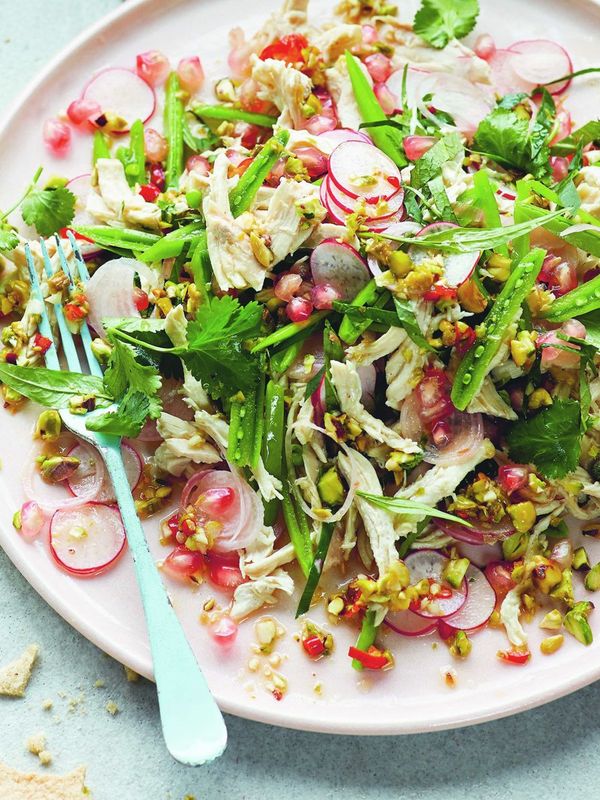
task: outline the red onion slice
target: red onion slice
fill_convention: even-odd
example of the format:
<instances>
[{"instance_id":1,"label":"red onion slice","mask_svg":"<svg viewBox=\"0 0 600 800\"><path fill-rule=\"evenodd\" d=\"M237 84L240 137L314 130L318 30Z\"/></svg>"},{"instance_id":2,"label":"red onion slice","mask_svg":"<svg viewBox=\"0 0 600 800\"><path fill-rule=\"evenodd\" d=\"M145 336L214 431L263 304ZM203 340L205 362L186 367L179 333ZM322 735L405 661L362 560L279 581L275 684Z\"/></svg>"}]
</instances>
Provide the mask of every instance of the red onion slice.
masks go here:
<instances>
[{"instance_id":1,"label":"red onion slice","mask_svg":"<svg viewBox=\"0 0 600 800\"><path fill-rule=\"evenodd\" d=\"M508 517L496 524L491 523L479 522L470 520L472 527L468 528L452 521L436 519L436 526L445 533L458 541L460 541L475 545L493 544L499 542L513 534L515 530Z\"/></svg>"}]
</instances>

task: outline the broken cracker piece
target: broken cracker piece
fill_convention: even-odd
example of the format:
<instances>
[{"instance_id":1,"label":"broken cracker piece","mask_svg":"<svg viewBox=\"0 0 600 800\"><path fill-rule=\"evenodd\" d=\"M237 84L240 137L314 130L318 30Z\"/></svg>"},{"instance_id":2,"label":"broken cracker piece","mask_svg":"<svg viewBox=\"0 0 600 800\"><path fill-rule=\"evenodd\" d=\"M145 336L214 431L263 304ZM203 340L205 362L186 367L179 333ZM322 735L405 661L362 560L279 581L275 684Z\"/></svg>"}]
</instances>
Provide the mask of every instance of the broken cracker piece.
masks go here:
<instances>
[{"instance_id":1,"label":"broken cracker piece","mask_svg":"<svg viewBox=\"0 0 600 800\"><path fill-rule=\"evenodd\" d=\"M43 775L32 773L22 773L5 765L0 762L0 797L12 800L81 800L85 798L89 799L89 794L85 786L85 767L82 766L65 775Z\"/></svg>"},{"instance_id":2,"label":"broken cracker piece","mask_svg":"<svg viewBox=\"0 0 600 800\"><path fill-rule=\"evenodd\" d=\"M126 673L126 678L128 682L137 682L140 678L139 674L130 668L124 665L125 675Z\"/></svg>"},{"instance_id":3,"label":"broken cracker piece","mask_svg":"<svg viewBox=\"0 0 600 800\"><path fill-rule=\"evenodd\" d=\"M26 745L29 752L35 755L37 755L46 748L46 738L44 733L40 732L28 738Z\"/></svg>"},{"instance_id":4,"label":"broken cracker piece","mask_svg":"<svg viewBox=\"0 0 600 800\"><path fill-rule=\"evenodd\" d=\"M30 644L25 650L19 658L0 669L0 695L15 697L23 697L31 676L32 670L39 653L39 646L36 644Z\"/></svg>"}]
</instances>

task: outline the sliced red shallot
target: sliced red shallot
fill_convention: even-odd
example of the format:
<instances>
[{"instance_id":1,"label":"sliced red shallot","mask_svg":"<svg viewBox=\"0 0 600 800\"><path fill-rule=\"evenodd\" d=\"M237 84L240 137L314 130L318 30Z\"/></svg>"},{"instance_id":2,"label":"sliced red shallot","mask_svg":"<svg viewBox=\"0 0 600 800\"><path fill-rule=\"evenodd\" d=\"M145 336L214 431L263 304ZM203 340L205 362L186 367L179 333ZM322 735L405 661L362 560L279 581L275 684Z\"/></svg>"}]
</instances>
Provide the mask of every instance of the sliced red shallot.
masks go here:
<instances>
[{"instance_id":1,"label":"sliced red shallot","mask_svg":"<svg viewBox=\"0 0 600 800\"><path fill-rule=\"evenodd\" d=\"M80 466L67 481L68 487L72 494L77 497L87 496L91 485L97 485L97 470L100 469L102 473L101 483L96 495L93 499L98 502L111 502L115 500L114 491L109 477L105 471L101 456L96 450L82 442L75 445L68 455L78 458L80 462ZM122 457L130 488L134 491L142 475L142 459L135 449L128 442L123 442L121 448Z\"/></svg>"},{"instance_id":2,"label":"sliced red shallot","mask_svg":"<svg viewBox=\"0 0 600 800\"><path fill-rule=\"evenodd\" d=\"M438 624L437 620L423 617L407 609L406 611L389 612L384 619L384 623L394 631L404 636L412 637L423 636L431 633L436 630Z\"/></svg>"},{"instance_id":3,"label":"sliced red shallot","mask_svg":"<svg viewBox=\"0 0 600 800\"><path fill-rule=\"evenodd\" d=\"M310 260L311 273L315 284L327 284L333 287L344 301L351 301L370 280L370 274L364 261L358 252L350 245L334 239L326 239L313 250Z\"/></svg>"},{"instance_id":4,"label":"sliced red shallot","mask_svg":"<svg viewBox=\"0 0 600 800\"><path fill-rule=\"evenodd\" d=\"M117 258L104 263L94 273L87 284L86 293L90 308L89 317L89 323L97 334L101 336L107 335L101 321L113 317L141 317L134 300L134 278L137 273L151 283L154 279L154 273L148 266L131 258Z\"/></svg>"},{"instance_id":5,"label":"sliced red shallot","mask_svg":"<svg viewBox=\"0 0 600 800\"><path fill-rule=\"evenodd\" d=\"M478 522L473 520L469 520L473 526L470 528L451 521L439 519L436 522L437 527L445 533L458 541L476 545L493 544L499 542L513 534L515 530L510 520L507 516L505 519L497 523Z\"/></svg>"},{"instance_id":6,"label":"sliced red shallot","mask_svg":"<svg viewBox=\"0 0 600 800\"><path fill-rule=\"evenodd\" d=\"M496 605L496 595L492 587L482 571L471 564L467 569L465 579L468 586L468 594L466 602L458 612L443 620L443 627L440 633L444 639L445 627L450 628L454 633L459 630L470 632L477 630L487 623Z\"/></svg>"},{"instance_id":7,"label":"sliced red shallot","mask_svg":"<svg viewBox=\"0 0 600 800\"><path fill-rule=\"evenodd\" d=\"M459 590L450 586L443 578L444 569L449 560L434 550L424 549L407 555L404 561L410 573L410 581L412 585L424 580L428 580L432 587L431 595L421 599L419 606L410 609L416 614L428 618L444 618L456 613L465 603L467 599L467 587L465 581Z\"/></svg>"},{"instance_id":8,"label":"sliced red shallot","mask_svg":"<svg viewBox=\"0 0 600 800\"><path fill-rule=\"evenodd\" d=\"M446 419L438 422L434 427L432 434L433 442L428 445L425 451L424 461L431 464L444 465L465 463L472 460L474 456L479 450L484 437L483 419L481 414L473 414L456 411ZM439 442L439 446L436 446L436 438Z\"/></svg>"},{"instance_id":9,"label":"sliced red shallot","mask_svg":"<svg viewBox=\"0 0 600 800\"><path fill-rule=\"evenodd\" d=\"M98 503L87 503L68 509L60 509L55 512L50 523L50 547L53 557L62 568L71 573L90 577L108 569L116 560L124 549L126 539L124 527L117 507Z\"/></svg>"},{"instance_id":10,"label":"sliced red shallot","mask_svg":"<svg viewBox=\"0 0 600 800\"><path fill-rule=\"evenodd\" d=\"M87 102L94 102L101 108L104 115L111 114L125 120L125 126L119 129L120 134L128 131L135 120L140 118L145 124L154 114L156 103L156 97L154 91L150 85L132 70L118 67L105 69L95 75L84 88L82 96Z\"/></svg>"},{"instance_id":11,"label":"sliced red shallot","mask_svg":"<svg viewBox=\"0 0 600 800\"><path fill-rule=\"evenodd\" d=\"M509 47L509 51L514 54L512 61L512 67L515 73L522 79L535 85L549 84L552 80L562 77L573 72L573 65L570 57L566 50L555 41L544 39L518 41ZM558 94L565 90L570 83L570 79L551 84L547 87L551 94Z\"/></svg>"},{"instance_id":12,"label":"sliced red shallot","mask_svg":"<svg viewBox=\"0 0 600 800\"><path fill-rule=\"evenodd\" d=\"M469 544L465 542L460 542L458 548L460 555L467 558L476 566L483 568L489 563L501 560L503 556L500 543L490 544Z\"/></svg>"}]
</instances>

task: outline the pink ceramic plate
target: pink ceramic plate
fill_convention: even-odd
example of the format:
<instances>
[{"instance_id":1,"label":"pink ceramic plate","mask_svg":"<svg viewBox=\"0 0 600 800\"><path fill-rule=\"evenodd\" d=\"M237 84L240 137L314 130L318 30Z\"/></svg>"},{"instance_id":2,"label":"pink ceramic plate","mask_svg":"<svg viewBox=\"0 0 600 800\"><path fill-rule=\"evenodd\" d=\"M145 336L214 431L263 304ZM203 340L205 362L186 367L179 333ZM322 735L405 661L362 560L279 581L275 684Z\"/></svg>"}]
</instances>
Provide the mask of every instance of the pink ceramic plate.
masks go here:
<instances>
[{"instance_id":1,"label":"pink ceramic plate","mask_svg":"<svg viewBox=\"0 0 600 800\"><path fill-rule=\"evenodd\" d=\"M170 585L174 604L220 705L226 712L278 725L325 732L381 734L429 731L481 722L536 706L586 685L600 677L600 634L588 649L571 640L553 657L539 655L540 630L530 624L533 660L527 668L510 667L497 661L496 651L507 646L503 634L494 630L473 637L473 655L463 663L452 663L445 646L433 637L412 640L393 636L397 667L387 674L364 677L352 670L346 654L350 639L348 630L335 629L335 655L315 664L307 660L293 636L298 629L291 604L276 606L275 613L287 630L278 649L284 659L279 669L289 682L288 695L279 703L265 688L264 659L258 672L248 671L254 623L244 625L235 647L226 655L216 649L199 620L204 592ZM41 121L67 106L93 72L107 65L133 65L134 54L157 46L175 60L185 54L199 53L211 79L226 75L227 32L234 23L251 32L275 9L275 0L255 0L251 5L235 0L146 0L128 3L84 35L54 61L18 101L0 130L0 207L7 207L27 184L39 163L47 163L47 174L76 175L89 170L90 140L79 136L68 160L50 163L41 143ZM87 580L74 579L56 569L45 542L25 543L12 528L11 515L22 501L19 475L30 450L33 409L14 416L0 412L0 544L32 586L74 627L108 653L148 677L153 673L137 589L128 555L107 575ZM518 39L549 37L562 43L573 56L576 68L598 63L597 46L600 10L593 2L548 0L483 1L479 30L492 32L500 47ZM600 109L599 79L593 76L580 82L568 101L579 124L598 116ZM148 537L157 559L166 554L158 543L157 524L149 524ZM449 665L457 670L457 686L449 689L441 675ZM415 8L403 2L402 13L409 20ZM319 13L332 4L319 1Z\"/></svg>"}]
</instances>

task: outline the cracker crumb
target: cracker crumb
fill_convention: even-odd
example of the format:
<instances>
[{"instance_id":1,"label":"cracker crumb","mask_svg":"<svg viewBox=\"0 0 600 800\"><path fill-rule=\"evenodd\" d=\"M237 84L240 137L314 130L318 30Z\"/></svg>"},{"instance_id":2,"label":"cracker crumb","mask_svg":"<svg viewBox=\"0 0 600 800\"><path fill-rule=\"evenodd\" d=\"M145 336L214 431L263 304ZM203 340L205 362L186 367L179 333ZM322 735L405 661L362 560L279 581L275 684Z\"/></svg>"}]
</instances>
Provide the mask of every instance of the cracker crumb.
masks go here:
<instances>
[{"instance_id":1,"label":"cracker crumb","mask_svg":"<svg viewBox=\"0 0 600 800\"><path fill-rule=\"evenodd\" d=\"M444 667L440 670L442 678L447 686L450 688L455 688L457 684L458 678L456 670L453 667L449 666L448 667Z\"/></svg>"},{"instance_id":2,"label":"cracker crumb","mask_svg":"<svg viewBox=\"0 0 600 800\"><path fill-rule=\"evenodd\" d=\"M1 669L0 670L0 695L15 697L23 697L31 676L34 665L39 654L39 646L36 644L30 644L21 655L21 656Z\"/></svg>"},{"instance_id":3,"label":"cracker crumb","mask_svg":"<svg viewBox=\"0 0 600 800\"><path fill-rule=\"evenodd\" d=\"M113 716L114 716L119 713L119 709L117 705L114 701L108 701L106 704L105 708L108 713Z\"/></svg>"},{"instance_id":4,"label":"cracker crumb","mask_svg":"<svg viewBox=\"0 0 600 800\"><path fill-rule=\"evenodd\" d=\"M53 703L52 699L48 698L42 702L42 708L44 711L48 711L52 709L53 707Z\"/></svg>"},{"instance_id":5,"label":"cracker crumb","mask_svg":"<svg viewBox=\"0 0 600 800\"><path fill-rule=\"evenodd\" d=\"M28 738L26 742L26 746L29 752L34 755L38 755L45 750L46 746L46 738L44 733L40 732Z\"/></svg>"},{"instance_id":6,"label":"cracker crumb","mask_svg":"<svg viewBox=\"0 0 600 800\"><path fill-rule=\"evenodd\" d=\"M38 755L39 761L42 766L49 766L52 762L52 757L51 753L47 750L42 750Z\"/></svg>"},{"instance_id":7,"label":"cracker crumb","mask_svg":"<svg viewBox=\"0 0 600 800\"><path fill-rule=\"evenodd\" d=\"M106 684L104 679L97 679L94 684L94 688L103 688L107 685Z\"/></svg>"},{"instance_id":8,"label":"cracker crumb","mask_svg":"<svg viewBox=\"0 0 600 800\"><path fill-rule=\"evenodd\" d=\"M124 665L124 669L126 676L127 681L133 683L138 682L140 677L139 674L132 669Z\"/></svg>"},{"instance_id":9,"label":"cracker crumb","mask_svg":"<svg viewBox=\"0 0 600 800\"><path fill-rule=\"evenodd\" d=\"M82 766L65 775L42 775L34 773L24 773L20 772L0 763L0 797L6 800L56 800L81 800L89 795L88 791L85 786L85 767Z\"/></svg>"}]
</instances>

